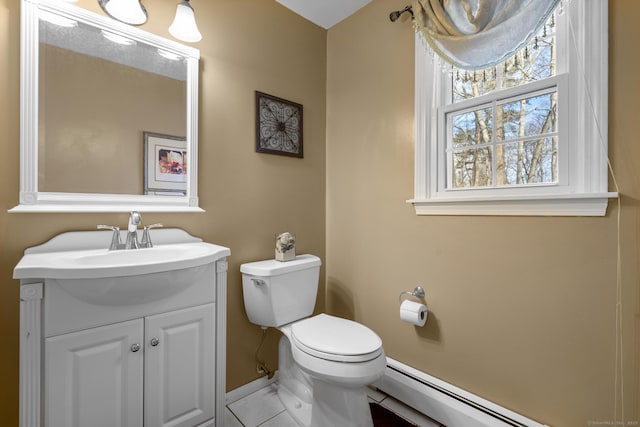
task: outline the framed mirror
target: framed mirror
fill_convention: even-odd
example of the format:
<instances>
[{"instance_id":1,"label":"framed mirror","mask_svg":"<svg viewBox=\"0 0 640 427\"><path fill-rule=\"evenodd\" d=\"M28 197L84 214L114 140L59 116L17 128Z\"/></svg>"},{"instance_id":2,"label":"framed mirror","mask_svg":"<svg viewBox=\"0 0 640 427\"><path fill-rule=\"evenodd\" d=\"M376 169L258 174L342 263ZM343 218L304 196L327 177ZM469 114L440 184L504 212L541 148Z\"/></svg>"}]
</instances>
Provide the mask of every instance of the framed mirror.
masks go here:
<instances>
[{"instance_id":1,"label":"framed mirror","mask_svg":"<svg viewBox=\"0 0 640 427\"><path fill-rule=\"evenodd\" d=\"M20 204L9 212L146 211L199 211L197 192L197 160L198 50L166 39L58 0L22 0L21 43L21 131Z\"/></svg>"}]
</instances>

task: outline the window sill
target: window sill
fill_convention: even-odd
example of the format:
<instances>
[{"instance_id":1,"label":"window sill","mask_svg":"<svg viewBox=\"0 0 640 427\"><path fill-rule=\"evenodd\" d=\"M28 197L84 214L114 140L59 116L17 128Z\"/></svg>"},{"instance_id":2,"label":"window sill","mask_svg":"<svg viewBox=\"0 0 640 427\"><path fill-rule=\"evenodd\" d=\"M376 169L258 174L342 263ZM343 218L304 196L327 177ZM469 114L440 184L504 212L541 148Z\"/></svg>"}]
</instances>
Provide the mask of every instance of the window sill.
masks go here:
<instances>
[{"instance_id":1,"label":"window sill","mask_svg":"<svg viewBox=\"0 0 640 427\"><path fill-rule=\"evenodd\" d=\"M530 197L524 198L519 197L487 198L449 198L427 199L411 199L406 202L413 204L417 215L452 215L493 216L605 216L609 198L618 198L618 193L613 192L594 193Z\"/></svg>"}]
</instances>

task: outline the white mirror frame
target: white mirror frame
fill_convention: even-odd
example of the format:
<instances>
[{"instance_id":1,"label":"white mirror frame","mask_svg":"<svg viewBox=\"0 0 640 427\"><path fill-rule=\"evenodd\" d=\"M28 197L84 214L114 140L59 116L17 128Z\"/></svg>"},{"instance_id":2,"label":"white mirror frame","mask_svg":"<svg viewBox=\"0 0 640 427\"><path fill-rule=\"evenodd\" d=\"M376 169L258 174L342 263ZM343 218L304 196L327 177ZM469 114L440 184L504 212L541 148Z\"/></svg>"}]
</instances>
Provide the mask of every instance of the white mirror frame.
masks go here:
<instances>
[{"instance_id":1,"label":"white mirror frame","mask_svg":"<svg viewBox=\"0 0 640 427\"><path fill-rule=\"evenodd\" d=\"M198 206L197 186L198 110L198 96L199 50L161 37L59 0L22 0L21 21L21 80L20 167L20 189L19 204L8 212L125 212L133 210L152 212L203 212ZM187 124L186 128L187 148L189 150L187 186L186 196L171 196L71 193L38 192L38 163L39 31L39 11L50 12L119 34L182 56L187 57Z\"/></svg>"}]
</instances>

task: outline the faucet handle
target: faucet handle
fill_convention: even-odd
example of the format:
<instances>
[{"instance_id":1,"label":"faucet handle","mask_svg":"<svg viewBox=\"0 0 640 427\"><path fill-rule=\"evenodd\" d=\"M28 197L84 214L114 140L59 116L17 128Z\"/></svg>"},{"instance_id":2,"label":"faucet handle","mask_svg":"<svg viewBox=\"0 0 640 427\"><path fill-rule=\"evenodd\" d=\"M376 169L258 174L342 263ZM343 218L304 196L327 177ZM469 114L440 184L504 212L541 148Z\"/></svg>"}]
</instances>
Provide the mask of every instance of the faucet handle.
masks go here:
<instances>
[{"instance_id":1,"label":"faucet handle","mask_svg":"<svg viewBox=\"0 0 640 427\"><path fill-rule=\"evenodd\" d=\"M116 226L104 225L97 225L97 229L106 229L111 230L113 231L112 240L109 247L109 250L117 250L121 248L122 244L120 240L120 228Z\"/></svg>"},{"instance_id":2,"label":"faucet handle","mask_svg":"<svg viewBox=\"0 0 640 427\"><path fill-rule=\"evenodd\" d=\"M163 227L163 225L159 223L155 223L157 224L152 224L144 227L143 230L143 235L142 239L140 243L142 247L147 248L152 248L153 246L150 236L150 230L154 228L158 228Z\"/></svg>"},{"instance_id":3,"label":"faucet handle","mask_svg":"<svg viewBox=\"0 0 640 427\"><path fill-rule=\"evenodd\" d=\"M108 229L114 231L119 231L119 227L115 226L107 225L97 225L97 229Z\"/></svg>"}]
</instances>

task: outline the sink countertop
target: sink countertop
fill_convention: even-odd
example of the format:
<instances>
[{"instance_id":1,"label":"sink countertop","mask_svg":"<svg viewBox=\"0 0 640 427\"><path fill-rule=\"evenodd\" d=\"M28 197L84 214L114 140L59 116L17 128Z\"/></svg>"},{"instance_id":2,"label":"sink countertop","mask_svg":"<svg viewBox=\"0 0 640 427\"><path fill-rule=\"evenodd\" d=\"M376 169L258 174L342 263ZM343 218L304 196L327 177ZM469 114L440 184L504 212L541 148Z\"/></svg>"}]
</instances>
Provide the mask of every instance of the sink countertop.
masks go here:
<instances>
[{"instance_id":1,"label":"sink countertop","mask_svg":"<svg viewBox=\"0 0 640 427\"><path fill-rule=\"evenodd\" d=\"M15 268L13 278L18 279L36 278L69 279L85 279L139 275L195 267L214 262L231 254L228 248L204 242L180 229L162 229L153 231L154 248L109 251L107 248L112 236L112 231L95 231L62 233L42 245L26 249L24 256Z\"/></svg>"}]
</instances>

